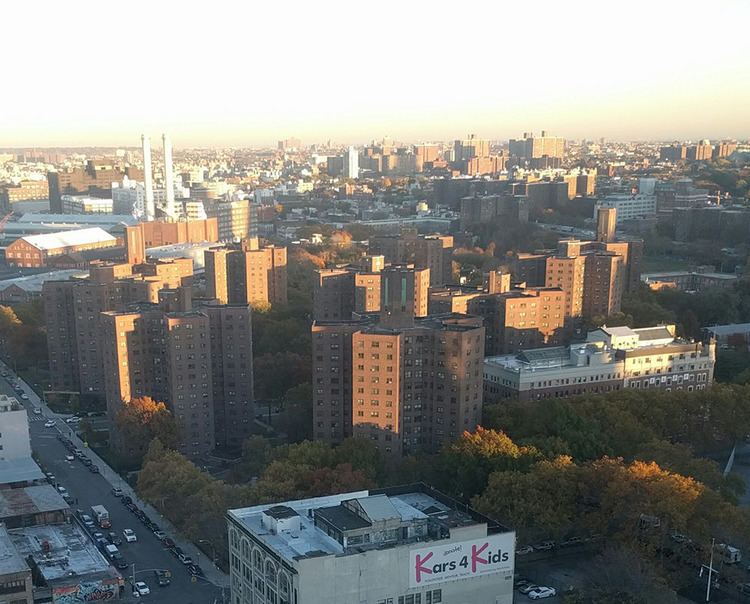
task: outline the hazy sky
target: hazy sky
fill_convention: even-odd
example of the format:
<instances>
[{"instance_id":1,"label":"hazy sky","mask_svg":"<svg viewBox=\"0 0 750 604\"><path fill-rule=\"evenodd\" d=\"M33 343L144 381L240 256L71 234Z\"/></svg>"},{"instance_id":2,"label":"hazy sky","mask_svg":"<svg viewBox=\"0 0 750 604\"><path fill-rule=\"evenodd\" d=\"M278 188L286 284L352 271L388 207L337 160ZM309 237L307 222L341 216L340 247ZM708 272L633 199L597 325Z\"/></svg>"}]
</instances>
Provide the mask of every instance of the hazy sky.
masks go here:
<instances>
[{"instance_id":1,"label":"hazy sky","mask_svg":"<svg viewBox=\"0 0 750 604\"><path fill-rule=\"evenodd\" d=\"M87 145L138 145L140 133L170 132L175 146L263 145L294 135L308 143L326 140L358 144L385 135L407 141L449 139L471 132L499 140L542 129L570 138L602 136L623 139L750 138L750 0L568 0L375 1L339 0L174 1L3 0L3 56L0 89L0 146Z\"/></svg>"}]
</instances>

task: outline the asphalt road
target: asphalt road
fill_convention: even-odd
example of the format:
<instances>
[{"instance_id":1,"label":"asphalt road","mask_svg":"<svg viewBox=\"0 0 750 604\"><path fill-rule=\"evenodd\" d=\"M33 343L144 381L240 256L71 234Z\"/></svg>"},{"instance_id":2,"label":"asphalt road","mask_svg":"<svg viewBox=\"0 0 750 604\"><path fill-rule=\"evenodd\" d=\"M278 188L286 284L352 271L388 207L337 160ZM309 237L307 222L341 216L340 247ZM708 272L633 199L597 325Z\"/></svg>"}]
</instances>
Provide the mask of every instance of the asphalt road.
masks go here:
<instances>
[{"instance_id":1,"label":"asphalt road","mask_svg":"<svg viewBox=\"0 0 750 604\"><path fill-rule=\"evenodd\" d=\"M71 432L62 419L56 419L57 427L45 428L46 416L32 413L35 396L29 391L30 401L21 401L28 409L32 448L45 472L54 474L56 482L63 486L77 501L71 504L72 511L80 509L89 514L92 505L104 505L110 515L112 528L102 532L115 531L122 537L122 529L129 528L135 531L138 539L136 543L124 543L117 547L128 563L135 566L119 571L127 580L131 579L134 571L136 581L145 581L152 592L138 601L169 604L219 604L223 601L221 589L203 580L193 581L187 570L139 520L127 510L120 500L111 494L111 486L101 475L93 473L77 459L73 461L66 461L65 457L68 452L57 437L61 430L66 436ZM170 586L159 587L154 578L154 569L168 570L172 573ZM0 392L19 398L7 380L0 378ZM122 601L135 601L130 594L129 584L127 582ZM194 561L205 568L210 562L203 557ZM159 518L151 518L158 524Z\"/></svg>"}]
</instances>

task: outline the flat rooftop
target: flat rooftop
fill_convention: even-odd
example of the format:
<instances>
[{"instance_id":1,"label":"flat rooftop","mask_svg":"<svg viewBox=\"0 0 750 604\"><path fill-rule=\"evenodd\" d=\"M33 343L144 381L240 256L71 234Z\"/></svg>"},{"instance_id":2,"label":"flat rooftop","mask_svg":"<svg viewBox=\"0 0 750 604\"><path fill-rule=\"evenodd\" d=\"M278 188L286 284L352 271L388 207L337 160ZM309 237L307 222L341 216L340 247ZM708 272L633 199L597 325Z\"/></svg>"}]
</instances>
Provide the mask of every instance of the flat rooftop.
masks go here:
<instances>
[{"instance_id":1,"label":"flat rooftop","mask_svg":"<svg viewBox=\"0 0 750 604\"><path fill-rule=\"evenodd\" d=\"M430 521L446 529L483 524L498 526L490 520L475 512L458 509L459 504L451 505L452 499L430 495L428 487L421 491L416 488L388 489L377 491L360 491L328 496L285 502L274 506L262 505L228 511L229 516L266 545L291 563L304 558L360 552L359 548L345 550L342 544L314 525L313 512L327 522L343 531L363 529L375 522L391 520L406 523ZM276 518L299 517L299 529L273 532L264 526L263 515ZM341 505L352 500L362 509L365 517ZM366 549L385 549L394 547L395 543L390 542Z\"/></svg>"},{"instance_id":2,"label":"flat rooftop","mask_svg":"<svg viewBox=\"0 0 750 604\"><path fill-rule=\"evenodd\" d=\"M24 572L28 571L29 567L17 551L7 531L4 526L0 524L0 575Z\"/></svg>"},{"instance_id":3,"label":"flat rooftop","mask_svg":"<svg viewBox=\"0 0 750 604\"><path fill-rule=\"evenodd\" d=\"M57 524L53 525L36 526L10 530L8 532L18 554L24 558L33 557L46 581L66 580L74 576L79 577L75 580L80 582L80 576L85 575L116 576L116 572L109 564L94 544L76 524Z\"/></svg>"},{"instance_id":4,"label":"flat rooftop","mask_svg":"<svg viewBox=\"0 0 750 604\"><path fill-rule=\"evenodd\" d=\"M15 285L25 291L30 292L41 292L44 282L54 280L66 280L70 278L83 277L88 276L88 271L84 271L77 269L66 269L62 270L41 273L0 280L0 291L12 285Z\"/></svg>"},{"instance_id":5,"label":"flat rooftop","mask_svg":"<svg viewBox=\"0 0 750 604\"><path fill-rule=\"evenodd\" d=\"M740 276L730 273L708 272L704 272L681 270L676 271L657 272L649 273L643 273L640 280L646 282L650 280L656 280L690 276L701 277L706 277L714 279L729 280L737 280Z\"/></svg>"},{"instance_id":6,"label":"flat rooftop","mask_svg":"<svg viewBox=\"0 0 750 604\"><path fill-rule=\"evenodd\" d=\"M30 457L10 460L0 460L0 485L23 482L27 482L44 479L44 474L34 460Z\"/></svg>"},{"instance_id":7,"label":"flat rooftop","mask_svg":"<svg viewBox=\"0 0 750 604\"><path fill-rule=\"evenodd\" d=\"M717 325L704 328L707 332L712 333L718 336L727 335L731 335L750 332L750 323L739 323L735 324Z\"/></svg>"},{"instance_id":8,"label":"flat rooftop","mask_svg":"<svg viewBox=\"0 0 750 604\"><path fill-rule=\"evenodd\" d=\"M48 484L20 488L0 490L0 519L69 509L68 505L54 487Z\"/></svg>"}]
</instances>

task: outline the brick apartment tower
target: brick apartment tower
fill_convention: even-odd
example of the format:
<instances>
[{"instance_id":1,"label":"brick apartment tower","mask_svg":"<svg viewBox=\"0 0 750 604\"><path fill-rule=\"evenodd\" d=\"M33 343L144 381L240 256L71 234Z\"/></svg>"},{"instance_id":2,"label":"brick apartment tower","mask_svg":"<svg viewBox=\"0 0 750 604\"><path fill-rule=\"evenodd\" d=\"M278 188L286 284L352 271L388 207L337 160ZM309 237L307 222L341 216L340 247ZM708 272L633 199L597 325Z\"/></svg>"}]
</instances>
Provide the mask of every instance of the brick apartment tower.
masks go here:
<instances>
[{"instance_id":1,"label":"brick apartment tower","mask_svg":"<svg viewBox=\"0 0 750 604\"><path fill-rule=\"evenodd\" d=\"M397 456L421 451L435 451L464 431L474 429L482 416L482 364L484 356L484 329L481 318L450 314L419 319L414 317L415 291L429 283L429 276L408 266L385 267L382 273L380 318L373 316L347 321L315 321L312 328L313 346L314 438L334 443L353 435L371 439L384 454Z\"/></svg>"},{"instance_id":2,"label":"brick apartment tower","mask_svg":"<svg viewBox=\"0 0 750 604\"><path fill-rule=\"evenodd\" d=\"M115 417L123 401L142 396L149 396L164 403L170 408L180 424L182 439L179 450L191 458L204 457L218 445L238 449L249 434L254 415L252 369L251 312L249 305L209 305L192 309L189 291L164 290L159 306L145 305L121 312L114 311L102 313L102 334L107 408L109 417ZM127 447L127 443L117 443L121 447Z\"/></svg>"},{"instance_id":3,"label":"brick apartment tower","mask_svg":"<svg viewBox=\"0 0 750 604\"><path fill-rule=\"evenodd\" d=\"M224 303L235 303L257 305L283 305L287 303L287 248L270 245L260 247L256 238L241 241L239 248L224 248L205 251L205 269L207 289L207 295Z\"/></svg>"}]
</instances>

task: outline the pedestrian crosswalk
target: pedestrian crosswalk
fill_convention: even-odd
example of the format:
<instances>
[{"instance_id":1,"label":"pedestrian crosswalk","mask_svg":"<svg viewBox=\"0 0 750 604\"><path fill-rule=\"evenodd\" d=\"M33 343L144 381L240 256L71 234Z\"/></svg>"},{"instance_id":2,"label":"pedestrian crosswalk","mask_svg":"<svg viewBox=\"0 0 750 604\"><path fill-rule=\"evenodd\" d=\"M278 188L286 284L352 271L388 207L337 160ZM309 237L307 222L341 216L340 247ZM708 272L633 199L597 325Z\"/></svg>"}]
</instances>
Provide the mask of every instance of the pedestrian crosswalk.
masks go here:
<instances>
[{"instance_id":1,"label":"pedestrian crosswalk","mask_svg":"<svg viewBox=\"0 0 750 604\"><path fill-rule=\"evenodd\" d=\"M42 422L47 421L47 418L42 415L35 414L32 412L28 412L29 418L29 422Z\"/></svg>"}]
</instances>

